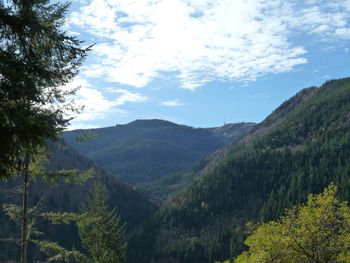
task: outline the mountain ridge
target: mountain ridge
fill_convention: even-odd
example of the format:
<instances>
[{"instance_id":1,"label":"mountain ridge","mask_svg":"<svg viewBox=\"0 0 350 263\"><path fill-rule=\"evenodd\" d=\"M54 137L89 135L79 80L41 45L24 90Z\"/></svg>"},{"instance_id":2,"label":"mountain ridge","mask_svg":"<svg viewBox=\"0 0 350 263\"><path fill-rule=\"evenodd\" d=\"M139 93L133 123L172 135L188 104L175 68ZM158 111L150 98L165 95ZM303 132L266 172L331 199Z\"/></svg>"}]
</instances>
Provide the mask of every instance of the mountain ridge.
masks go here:
<instances>
[{"instance_id":1,"label":"mountain ridge","mask_svg":"<svg viewBox=\"0 0 350 263\"><path fill-rule=\"evenodd\" d=\"M350 78L325 82L321 87L303 90L284 103L240 140L228 145L214 154L214 158L199 171L202 175L185 189L165 203L158 214L156 236L152 258L157 262L210 262L232 258L242 251L245 235L249 229L245 224L253 221L253 224L276 218L282 214L285 208L304 201L307 194L321 192L326 185L332 181L338 185L340 194L346 201L350 199L350 116Z\"/></svg>"},{"instance_id":2,"label":"mountain ridge","mask_svg":"<svg viewBox=\"0 0 350 263\"><path fill-rule=\"evenodd\" d=\"M195 128L183 125L176 124L165 120L152 119L150 120L136 120L127 124L97 129L68 131L63 134L65 142L78 151L126 182L136 185L146 183L150 183L168 175L187 169L199 161L210 153L218 149L231 140L249 131L255 125L251 123L228 124L222 128ZM86 131L92 133L95 138L82 144L77 143L76 138L84 134Z\"/></svg>"}]
</instances>

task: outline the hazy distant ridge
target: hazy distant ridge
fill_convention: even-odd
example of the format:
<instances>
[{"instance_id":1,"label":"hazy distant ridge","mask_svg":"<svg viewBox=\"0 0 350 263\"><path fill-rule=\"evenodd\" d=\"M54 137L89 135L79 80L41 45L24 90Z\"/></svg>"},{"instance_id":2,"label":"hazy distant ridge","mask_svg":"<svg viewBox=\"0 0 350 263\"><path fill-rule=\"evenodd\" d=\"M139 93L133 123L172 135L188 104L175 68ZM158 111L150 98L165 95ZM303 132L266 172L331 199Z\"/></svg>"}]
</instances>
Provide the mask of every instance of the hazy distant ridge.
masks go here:
<instances>
[{"instance_id":1,"label":"hazy distant ridge","mask_svg":"<svg viewBox=\"0 0 350 263\"><path fill-rule=\"evenodd\" d=\"M99 165L120 178L126 182L135 184L155 181L170 174L184 170L194 165L210 153L218 149L231 140L249 131L255 125L251 123L228 124L222 127L205 129L201 128L194 128L183 125L179 125L168 121L153 119L151 120L137 120L124 125L117 125L113 127L94 129L90 131L97 137L95 139L84 143L77 143L76 138L85 132L84 130L69 131L64 133L64 138L67 143L84 155L91 159Z\"/></svg>"}]
</instances>

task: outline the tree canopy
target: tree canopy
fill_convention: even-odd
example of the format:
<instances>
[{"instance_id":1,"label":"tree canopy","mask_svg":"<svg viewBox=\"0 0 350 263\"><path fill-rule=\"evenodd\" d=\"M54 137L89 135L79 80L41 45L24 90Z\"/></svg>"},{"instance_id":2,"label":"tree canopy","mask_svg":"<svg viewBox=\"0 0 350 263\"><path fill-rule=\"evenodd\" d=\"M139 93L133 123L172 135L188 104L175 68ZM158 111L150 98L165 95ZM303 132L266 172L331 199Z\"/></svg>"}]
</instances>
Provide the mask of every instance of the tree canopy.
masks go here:
<instances>
[{"instance_id":1,"label":"tree canopy","mask_svg":"<svg viewBox=\"0 0 350 263\"><path fill-rule=\"evenodd\" d=\"M76 75L90 48L91 47L82 47L82 42L76 38L68 35L63 29L66 14L69 4L55 3L51 4L49 0L8 0L0 2L0 134L0 178L9 176L20 169L24 154L32 154L36 153L38 146L44 144L48 138L55 138L62 129L68 125L70 118L66 116L67 111L76 109L72 103L67 102L67 95L73 94L76 90L68 90L61 88L66 84Z\"/></svg>"},{"instance_id":2,"label":"tree canopy","mask_svg":"<svg viewBox=\"0 0 350 263\"><path fill-rule=\"evenodd\" d=\"M286 211L286 215L279 220L270 222L262 225L244 242L250 248L242 254L234 261L238 263L254 262L299 263L309 263L350 262L350 211L347 202L340 201L336 196L337 189L335 185L331 184L320 195L309 195L307 203L301 206L296 206Z\"/></svg>"},{"instance_id":3,"label":"tree canopy","mask_svg":"<svg viewBox=\"0 0 350 263\"><path fill-rule=\"evenodd\" d=\"M77 223L80 238L83 245L88 252L89 257L92 261L97 263L102 262L120 263L124 261L126 251L125 230L125 224L122 224L116 210L108 210L107 199L107 190L101 183L97 183L94 188L92 195L88 201L83 213Z\"/></svg>"}]
</instances>

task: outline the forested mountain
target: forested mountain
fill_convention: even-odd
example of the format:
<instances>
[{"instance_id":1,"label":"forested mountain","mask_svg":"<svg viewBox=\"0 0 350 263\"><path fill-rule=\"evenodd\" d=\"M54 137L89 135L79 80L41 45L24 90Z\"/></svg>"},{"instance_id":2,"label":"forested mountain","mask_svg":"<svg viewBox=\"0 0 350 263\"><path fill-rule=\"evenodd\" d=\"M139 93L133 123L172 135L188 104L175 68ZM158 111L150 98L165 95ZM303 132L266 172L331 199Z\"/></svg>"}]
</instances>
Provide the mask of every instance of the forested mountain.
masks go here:
<instances>
[{"instance_id":1,"label":"forested mountain","mask_svg":"<svg viewBox=\"0 0 350 263\"><path fill-rule=\"evenodd\" d=\"M255 124L249 123L228 124L222 127L206 129L189 127L162 120L137 120L125 125L118 125L112 127L88 130L94 138L84 143L78 143L76 139L88 131L82 130L69 131L64 133L64 140L71 146L94 161L97 164L117 176L122 180L128 183L136 184L152 182L171 174L190 168L208 154L216 150L227 142L244 134L250 130Z\"/></svg>"},{"instance_id":2,"label":"forested mountain","mask_svg":"<svg viewBox=\"0 0 350 263\"><path fill-rule=\"evenodd\" d=\"M242 251L245 237L255 223L276 218L282 214L285 208L304 201L308 193L318 193L332 181L338 186L340 196L347 201L350 197L350 79L328 81L319 88L309 88L302 91L284 103L242 139L219 150L203 168L201 177L180 193L170 200L162 207L154 224L145 233L145 238L152 236L154 241L149 250L153 249L153 254L148 257L157 262L212 262L234 257Z\"/></svg>"},{"instance_id":3,"label":"forested mountain","mask_svg":"<svg viewBox=\"0 0 350 263\"><path fill-rule=\"evenodd\" d=\"M206 130L210 131L213 135L217 137L222 141L227 143L236 139L240 137L250 131L256 124L247 122L248 123L242 122L240 123L234 123L224 124L223 126L210 128L206 128Z\"/></svg>"},{"instance_id":4,"label":"forested mountain","mask_svg":"<svg viewBox=\"0 0 350 263\"><path fill-rule=\"evenodd\" d=\"M76 212L80 212L83 205L86 201L94 181L101 181L106 185L109 194L108 199L110 207L116 209L120 215L122 221L127 224L127 231L128 237L132 236L140 225L150 217L154 213L156 206L144 195L122 182L104 170L98 167L85 157L79 154L78 152L62 142L56 143L49 143L49 149L50 157L49 161L46 165L46 169L50 171L56 171L64 169L78 169L83 172L94 167L95 172L94 176L82 185L76 185L64 183L63 180L56 184L51 185L40 180L31 180L30 185L30 198L29 202L31 207L39 205L42 211ZM0 209L0 261L18 260L19 246L17 242L20 234L20 229L11 222L7 216ZM40 230L45 233L44 238L57 242L66 248L81 248L76 228L74 224L64 225L52 225L45 222L39 222ZM5 182L1 182L0 187L0 206L7 203L21 203L19 192L22 186L22 178L18 177ZM29 258L32 260L41 258L40 253L33 246L29 246Z\"/></svg>"},{"instance_id":5,"label":"forested mountain","mask_svg":"<svg viewBox=\"0 0 350 263\"><path fill-rule=\"evenodd\" d=\"M350 78L325 82L319 89L315 87L304 89L284 103L258 125L246 124L207 129L197 129L157 120L133 122L127 125L91 130L92 140L81 144L75 143L75 139L86 132L82 130L65 133L64 138L92 158L96 156L104 156L118 148L119 153L118 162L130 160L128 164L131 168L132 158L144 153L143 163L158 158L159 163L167 161L172 147L178 147L174 152L180 156L190 149L199 159L192 162L179 158L182 162L184 174L178 166L177 173L171 173L173 167L166 165L168 173L151 177L131 177L136 183L152 181L151 191L159 191L158 196L167 200L157 209L146 197L97 166L68 146L52 144L52 159L46 168L53 170L76 168L84 170L95 166L97 175L108 187L110 194L109 204L117 209L128 228L128 253L127 262L177 263L198 262L211 262L233 258L242 252L245 238L259 223L280 217L285 209L305 201L308 193L319 193L332 181L338 186L339 197L350 201ZM52 188L41 182L31 182L31 206L41 199L46 209L61 211L77 211L85 199L92 182L90 181L81 186L73 186L60 183ZM75 226L58 226L42 225L49 236L69 247L79 246ZM19 186L18 181L12 180L1 186L1 203L14 200L12 190ZM19 231L0 213L0 241ZM7 247L0 252L3 258L14 258L17 252L6 240ZM249 132L240 137L229 137L240 129ZM37 257L36 251L31 250L31 257ZM107 164L115 160L112 154ZM177 193L171 197L166 194L171 192ZM160 170L164 166L158 166L154 171ZM225 146L215 151L221 145Z\"/></svg>"},{"instance_id":6,"label":"forested mountain","mask_svg":"<svg viewBox=\"0 0 350 263\"><path fill-rule=\"evenodd\" d=\"M128 222L129 226L133 227L141 223L154 211L155 207L148 199L145 195L138 191L133 187L124 183L108 172L93 163L92 161L78 153L78 152L62 142L58 144L51 144L49 149L50 157L47 167L47 169L56 171L64 169L78 169L82 171L89 169L94 168L95 174L93 178L87 182L83 187L79 186L73 186L65 184L60 185L57 187L62 187L67 191L71 190L70 196L80 196L80 198L84 199L88 193L90 187L94 180L102 180L105 184L110 194L110 205L116 208L124 221ZM80 204L83 200L77 200L72 201L78 203L78 209ZM77 188L75 189L70 189L69 187Z\"/></svg>"}]
</instances>

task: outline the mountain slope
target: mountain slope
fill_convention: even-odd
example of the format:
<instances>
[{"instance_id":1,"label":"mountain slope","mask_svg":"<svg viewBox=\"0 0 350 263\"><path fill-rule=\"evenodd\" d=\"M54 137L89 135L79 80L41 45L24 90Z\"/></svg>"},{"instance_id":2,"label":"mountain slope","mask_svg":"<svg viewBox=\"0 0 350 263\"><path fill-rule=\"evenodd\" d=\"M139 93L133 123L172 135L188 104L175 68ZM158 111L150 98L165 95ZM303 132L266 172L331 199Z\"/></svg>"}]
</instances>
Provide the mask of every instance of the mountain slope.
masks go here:
<instances>
[{"instance_id":1,"label":"mountain slope","mask_svg":"<svg viewBox=\"0 0 350 263\"><path fill-rule=\"evenodd\" d=\"M306 193L319 192L333 180L338 186L343 199L350 200L350 78L326 82L322 87L305 89L284 103L263 122L256 127L239 141L226 147L214 155L202 171L203 175L189 187L164 206L159 214L157 225L161 225L155 233L156 239L152 258L157 262L210 262L232 257L242 250L244 237L248 230L245 226L246 222L272 219L282 214L284 208L305 200Z\"/></svg>"},{"instance_id":2,"label":"mountain slope","mask_svg":"<svg viewBox=\"0 0 350 263\"><path fill-rule=\"evenodd\" d=\"M226 130L214 129L197 129L161 120L137 120L125 125L117 125L114 127L103 128L91 130L95 137L93 140L80 144L75 139L84 133L84 130L69 131L64 133L65 142L91 159L99 165L117 176L124 181L133 184L138 184L152 182L171 174L177 172L187 169L199 161L209 153L213 152L226 143L228 140L241 135L249 131L254 124L249 123L247 124L243 123L235 125L227 125Z\"/></svg>"},{"instance_id":3,"label":"mountain slope","mask_svg":"<svg viewBox=\"0 0 350 263\"><path fill-rule=\"evenodd\" d=\"M128 237L133 236L136 230L147 220L152 216L156 209L155 205L148 200L146 196L127 185L97 166L91 161L86 158L70 147L60 142L58 143L49 143L50 155L51 157L46 167L49 171L56 171L64 169L78 169L81 171L85 171L93 167L96 171L94 177L82 185L75 185L63 183L62 181L54 185L49 185L39 180L30 180L30 199L29 201L31 208L39 203L41 208L45 211L79 212L86 201L94 181L98 180L103 182L106 186L108 190L108 201L111 209L115 208L120 215L122 221L127 224ZM8 241L9 237L18 238L20 233L19 228L10 222L0 208L0 251L0 261L5 261L18 259L19 247L13 243ZM39 222L42 231L47 234L47 238L58 242L66 248L79 248L80 244L76 229L74 225L51 225L44 222ZM22 186L22 178L16 178L5 182L0 182L0 205L14 202L21 203L21 195L15 194L13 190L18 189ZM37 260L42 259L39 252L31 246L29 248L29 257L33 260Z\"/></svg>"},{"instance_id":4,"label":"mountain slope","mask_svg":"<svg viewBox=\"0 0 350 263\"><path fill-rule=\"evenodd\" d=\"M155 207L153 203L149 201L147 197L133 187L122 182L108 172L96 165L90 160L80 154L69 146L63 143L58 144L51 144L49 151L50 151L50 158L46 169L55 171L63 169L77 169L84 171L94 167L95 173L94 177L82 186L77 186L66 184L56 186L59 187L63 187L64 191L68 191L70 196L78 196L84 200L87 195L90 188L94 180L102 180L105 184L110 195L110 206L117 209L124 221L128 222L128 225L133 227L142 223L146 218L152 214L155 209ZM74 202L81 203L79 199L72 201Z\"/></svg>"},{"instance_id":5,"label":"mountain slope","mask_svg":"<svg viewBox=\"0 0 350 263\"><path fill-rule=\"evenodd\" d=\"M238 123L224 124L223 126L219 127L207 128L206 130L210 131L214 136L218 137L221 141L228 142L229 142L249 132L256 124L247 122L249 123L241 122L243 123Z\"/></svg>"}]
</instances>

